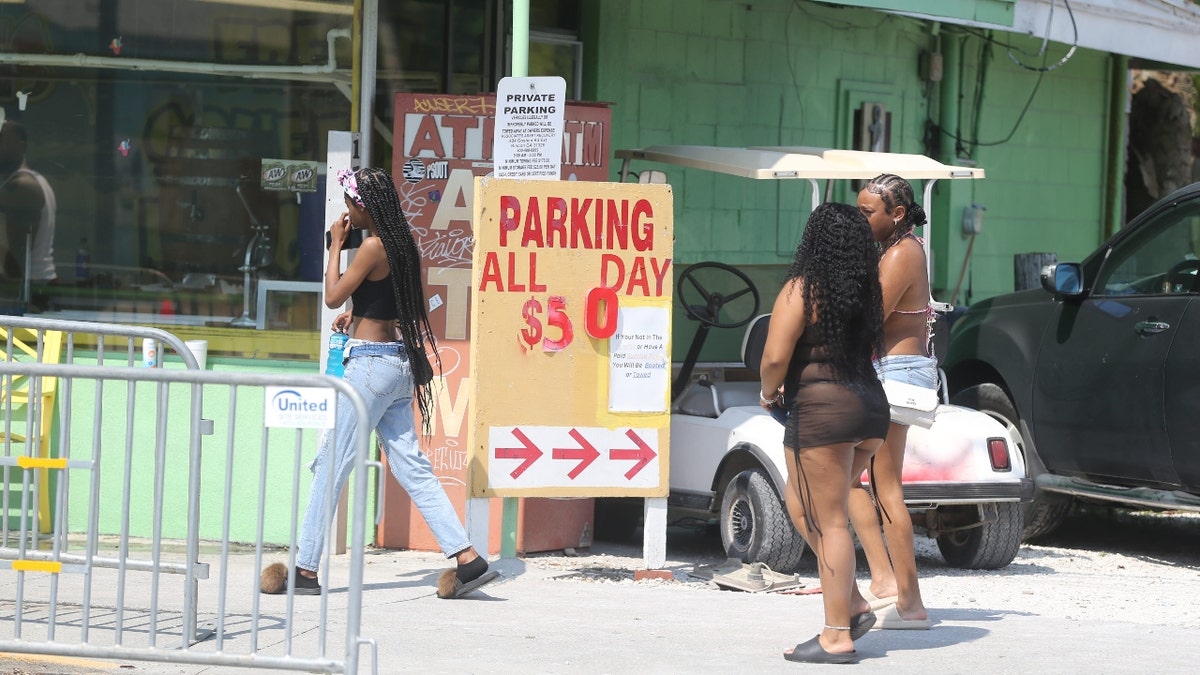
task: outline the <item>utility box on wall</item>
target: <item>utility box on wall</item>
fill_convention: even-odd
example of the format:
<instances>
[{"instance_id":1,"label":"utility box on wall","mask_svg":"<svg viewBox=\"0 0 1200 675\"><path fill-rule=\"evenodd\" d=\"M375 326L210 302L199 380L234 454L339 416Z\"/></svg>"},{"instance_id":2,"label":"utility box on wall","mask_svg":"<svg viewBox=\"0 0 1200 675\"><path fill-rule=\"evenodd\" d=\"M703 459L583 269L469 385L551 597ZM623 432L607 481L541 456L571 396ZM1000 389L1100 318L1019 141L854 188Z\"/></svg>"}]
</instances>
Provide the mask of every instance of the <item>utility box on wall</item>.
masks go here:
<instances>
[{"instance_id":1,"label":"utility box on wall","mask_svg":"<svg viewBox=\"0 0 1200 675\"><path fill-rule=\"evenodd\" d=\"M421 252L428 314L437 338L443 367L432 437L422 440L422 446L461 517L467 502L468 447L467 443L470 384L470 326L474 232L472 223L474 177L491 174L495 120L495 95L395 94L395 150L392 171L402 206ZM583 546L584 533L590 543L594 499L520 499L517 550L523 553ZM611 111L606 104L578 102L566 104L561 180L609 181ZM385 510L376 535L378 547L437 550L437 544L417 510L394 481L384 481ZM490 524L491 553L498 553L501 539L501 502L494 499Z\"/></svg>"}]
</instances>

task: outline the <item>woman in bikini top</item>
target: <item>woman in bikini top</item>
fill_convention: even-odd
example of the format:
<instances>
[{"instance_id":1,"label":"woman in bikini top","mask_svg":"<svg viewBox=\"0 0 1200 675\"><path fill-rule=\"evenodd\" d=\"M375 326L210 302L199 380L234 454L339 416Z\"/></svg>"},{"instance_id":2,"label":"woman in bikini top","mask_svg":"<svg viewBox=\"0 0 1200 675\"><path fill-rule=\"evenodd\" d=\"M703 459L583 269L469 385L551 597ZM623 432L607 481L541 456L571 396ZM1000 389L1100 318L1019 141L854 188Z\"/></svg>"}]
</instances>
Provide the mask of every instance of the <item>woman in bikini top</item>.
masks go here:
<instances>
[{"instance_id":1,"label":"woman in bikini top","mask_svg":"<svg viewBox=\"0 0 1200 675\"><path fill-rule=\"evenodd\" d=\"M923 240L909 230L881 254L881 282L894 287L890 282L894 279L902 284L906 278L910 283L901 296L896 299L896 305L888 312L889 288L884 289L885 313L885 354L889 356L896 355L918 355L933 358L932 344L933 328L936 315L930 292L928 278L926 271ZM897 249L888 261L889 273L893 267L902 274L884 274L884 258L898 246L909 247L914 243L919 254ZM900 258L920 258L920 266L912 264L912 260L904 260ZM914 306L910 310L901 306Z\"/></svg>"},{"instance_id":2,"label":"woman in bikini top","mask_svg":"<svg viewBox=\"0 0 1200 675\"><path fill-rule=\"evenodd\" d=\"M926 223L926 215L908 181L891 173L874 177L858 195L858 209L867 218L880 249L879 271L883 298L884 335L882 355L874 363L880 378L937 390L938 371L931 349L931 329L934 318L924 246L912 230ZM853 598L854 612L871 608L877 611L880 628L928 628L929 621L918 584L913 543L913 530L903 495L902 474L908 427L892 422L885 442L871 462L871 490L876 502L862 489L851 490L850 513L870 568L871 580L866 596Z\"/></svg>"}]
</instances>

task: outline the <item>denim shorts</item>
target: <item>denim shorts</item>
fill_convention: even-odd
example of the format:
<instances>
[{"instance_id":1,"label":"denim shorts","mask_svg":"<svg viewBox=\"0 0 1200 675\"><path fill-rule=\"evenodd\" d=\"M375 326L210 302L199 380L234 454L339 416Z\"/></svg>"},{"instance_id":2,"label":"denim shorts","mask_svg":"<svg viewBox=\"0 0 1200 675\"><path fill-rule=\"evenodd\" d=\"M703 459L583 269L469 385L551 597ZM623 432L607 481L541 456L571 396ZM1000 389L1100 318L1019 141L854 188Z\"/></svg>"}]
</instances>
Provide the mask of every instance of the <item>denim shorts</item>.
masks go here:
<instances>
[{"instance_id":1,"label":"denim shorts","mask_svg":"<svg viewBox=\"0 0 1200 675\"><path fill-rule=\"evenodd\" d=\"M918 355L889 355L875 361L876 372L881 381L886 380L895 381L931 389L938 389L938 374L936 360L930 357Z\"/></svg>"},{"instance_id":2,"label":"denim shorts","mask_svg":"<svg viewBox=\"0 0 1200 675\"><path fill-rule=\"evenodd\" d=\"M351 339L344 345L345 361L355 357L368 356L402 356L408 358L403 341L379 342Z\"/></svg>"}]
</instances>

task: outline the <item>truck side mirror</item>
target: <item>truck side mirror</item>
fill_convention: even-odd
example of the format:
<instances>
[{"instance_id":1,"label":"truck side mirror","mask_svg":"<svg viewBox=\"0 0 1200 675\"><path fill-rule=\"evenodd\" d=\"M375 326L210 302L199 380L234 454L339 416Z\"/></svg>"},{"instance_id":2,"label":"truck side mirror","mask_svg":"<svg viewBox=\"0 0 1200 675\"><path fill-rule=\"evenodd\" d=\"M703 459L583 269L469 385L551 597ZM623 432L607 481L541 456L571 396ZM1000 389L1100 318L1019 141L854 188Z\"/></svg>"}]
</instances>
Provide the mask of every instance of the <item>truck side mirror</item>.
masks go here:
<instances>
[{"instance_id":1,"label":"truck side mirror","mask_svg":"<svg viewBox=\"0 0 1200 675\"><path fill-rule=\"evenodd\" d=\"M1075 297L1081 295L1083 291L1083 274L1081 265L1077 263L1059 263L1054 265L1049 265L1043 268L1040 278L1042 286L1048 292L1066 297Z\"/></svg>"}]
</instances>

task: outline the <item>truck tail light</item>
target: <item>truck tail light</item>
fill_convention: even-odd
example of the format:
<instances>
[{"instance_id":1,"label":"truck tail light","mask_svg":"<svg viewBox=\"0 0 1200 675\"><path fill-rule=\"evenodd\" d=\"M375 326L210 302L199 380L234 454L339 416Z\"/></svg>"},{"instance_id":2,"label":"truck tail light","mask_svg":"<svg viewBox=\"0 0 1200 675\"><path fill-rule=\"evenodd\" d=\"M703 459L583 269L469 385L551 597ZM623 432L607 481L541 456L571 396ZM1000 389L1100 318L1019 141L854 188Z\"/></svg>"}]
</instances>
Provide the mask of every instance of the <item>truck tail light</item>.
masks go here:
<instances>
[{"instance_id":1,"label":"truck tail light","mask_svg":"<svg viewBox=\"0 0 1200 675\"><path fill-rule=\"evenodd\" d=\"M987 445L991 464L994 471L1011 471L1011 463L1007 441L999 437L992 437L987 440Z\"/></svg>"}]
</instances>

